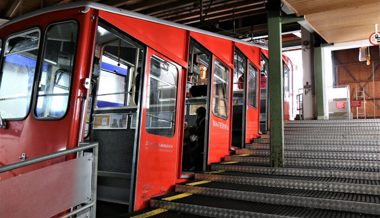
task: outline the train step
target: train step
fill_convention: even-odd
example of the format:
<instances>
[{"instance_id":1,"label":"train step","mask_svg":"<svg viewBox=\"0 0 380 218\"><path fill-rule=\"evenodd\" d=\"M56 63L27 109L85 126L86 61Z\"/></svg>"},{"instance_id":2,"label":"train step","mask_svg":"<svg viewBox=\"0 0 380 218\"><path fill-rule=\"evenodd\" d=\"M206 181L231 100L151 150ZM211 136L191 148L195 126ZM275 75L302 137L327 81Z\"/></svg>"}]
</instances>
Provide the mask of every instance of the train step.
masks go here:
<instances>
[{"instance_id":1,"label":"train step","mask_svg":"<svg viewBox=\"0 0 380 218\"><path fill-rule=\"evenodd\" d=\"M160 208L164 208L178 211L180 212L191 213L195 215L206 216L221 218L240 218L244 217L271 218L306 217L314 218L321 217L352 217L369 218L376 217L375 215L363 214L337 211L290 206L268 204L220 198L188 193L172 193L172 194L158 198L153 199L151 202L151 206Z\"/></svg>"},{"instance_id":2,"label":"train step","mask_svg":"<svg viewBox=\"0 0 380 218\"><path fill-rule=\"evenodd\" d=\"M246 163L224 164L217 163L211 165L211 170L216 172L232 171L244 173L248 173L263 174L273 175L296 176L323 177L347 178L352 179L378 180L380 180L380 171L373 171L367 172L357 168L338 168L334 169L316 168L306 168L302 167L298 168L292 168L288 167L280 168L267 167L255 166L252 164Z\"/></svg>"},{"instance_id":3,"label":"train step","mask_svg":"<svg viewBox=\"0 0 380 218\"><path fill-rule=\"evenodd\" d=\"M284 153L285 158L293 158L314 159L325 159L346 160L352 160L373 161L380 161L380 153L365 153L359 152L330 152L322 151L324 152L306 151L290 151L286 150ZM377 163L380 165L380 162Z\"/></svg>"},{"instance_id":4,"label":"train step","mask_svg":"<svg viewBox=\"0 0 380 218\"><path fill-rule=\"evenodd\" d=\"M357 194L376 195L380 194L380 180L351 179L347 178L323 177L294 176L272 175L235 172L227 171L226 172L212 173L195 173L195 180L203 180L227 183L258 186L296 189L320 191L324 191Z\"/></svg>"},{"instance_id":5,"label":"train step","mask_svg":"<svg viewBox=\"0 0 380 218\"><path fill-rule=\"evenodd\" d=\"M290 167L306 167L327 168L356 168L365 171L379 171L380 169L380 162L378 161L372 161L350 160L346 160L324 159L314 159L292 158L285 158L284 163L285 166Z\"/></svg>"},{"instance_id":6,"label":"train step","mask_svg":"<svg viewBox=\"0 0 380 218\"><path fill-rule=\"evenodd\" d=\"M343 193L328 192L320 191L312 191L295 189L267 187L217 182L203 180L176 185L175 191L209 196L213 197L226 198L230 199L264 203L271 204L292 206L316 208L321 209L344 211L358 213L366 213L376 215L380 214L380 196Z\"/></svg>"},{"instance_id":7,"label":"train step","mask_svg":"<svg viewBox=\"0 0 380 218\"><path fill-rule=\"evenodd\" d=\"M285 150L288 151L308 151L329 152L360 152L373 153L380 152L380 146L370 146L358 145L360 146L352 145L308 145L286 144L285 146Z\"/></svg>"}]
</instances>

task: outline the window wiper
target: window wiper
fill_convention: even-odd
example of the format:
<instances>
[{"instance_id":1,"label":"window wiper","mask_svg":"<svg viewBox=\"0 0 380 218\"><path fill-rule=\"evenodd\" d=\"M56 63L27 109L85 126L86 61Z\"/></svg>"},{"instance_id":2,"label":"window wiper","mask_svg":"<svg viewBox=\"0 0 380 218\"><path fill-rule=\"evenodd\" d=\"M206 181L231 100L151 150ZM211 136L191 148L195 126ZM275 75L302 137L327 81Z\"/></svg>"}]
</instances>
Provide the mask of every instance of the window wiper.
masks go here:
<instances>
[{"instance_id":1,"label":"window wiper","mask_svg":"<svg viewBox=\"0 0 380 218\"><path fill-rule=\"evenodd\" d=\"M6 126L6 122L1 116L1 112L0 115L0 128L1 128L5 129L7 125Z\"/></svg>"}]
</instances>

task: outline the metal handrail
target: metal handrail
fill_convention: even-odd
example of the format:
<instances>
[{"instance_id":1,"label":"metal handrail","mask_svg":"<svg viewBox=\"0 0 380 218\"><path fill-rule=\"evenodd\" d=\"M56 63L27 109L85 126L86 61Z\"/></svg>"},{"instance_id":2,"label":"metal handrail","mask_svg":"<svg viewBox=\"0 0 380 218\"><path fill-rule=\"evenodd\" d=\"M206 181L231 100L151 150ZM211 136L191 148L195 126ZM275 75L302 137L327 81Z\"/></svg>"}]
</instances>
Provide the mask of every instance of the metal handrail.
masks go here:
<instances>
[{"instance_id":1,"label":"metal handrail","mask_svg":"<svg viewBox=\"0 0 380 218\"><path fill-rule=\"evenodd\" d=\"M52 159L70 154L86 150L97 147L99 143L91 143L85 145L74 148L61 151L55 153L42 156L38 157L28 160L7 165L0 167L0 173L1 173L13 170L31 165L37 163Z\"/></svg>"}]
</instances>

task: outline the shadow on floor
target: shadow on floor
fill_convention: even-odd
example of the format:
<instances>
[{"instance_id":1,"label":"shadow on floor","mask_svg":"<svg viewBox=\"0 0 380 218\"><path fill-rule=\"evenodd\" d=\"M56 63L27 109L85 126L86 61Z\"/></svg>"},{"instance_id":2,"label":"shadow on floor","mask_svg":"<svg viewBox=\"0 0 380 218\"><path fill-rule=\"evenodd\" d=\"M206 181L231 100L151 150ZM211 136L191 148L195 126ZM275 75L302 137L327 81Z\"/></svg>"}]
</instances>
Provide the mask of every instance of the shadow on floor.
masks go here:
<instances>
[{"instance_id":1,"label":"shadow on floor","mask_svg":"<svg viewBox=\"0 0 380 218\"><path fill-rule=\"evenodd\" d=\"M128 212L128 207L127 205L112 203L102 201L98 201L97 204L97 213L96 217L99 218L118 218L122 216L123 215L125 216Z\"/></svg>"}]
</instances>

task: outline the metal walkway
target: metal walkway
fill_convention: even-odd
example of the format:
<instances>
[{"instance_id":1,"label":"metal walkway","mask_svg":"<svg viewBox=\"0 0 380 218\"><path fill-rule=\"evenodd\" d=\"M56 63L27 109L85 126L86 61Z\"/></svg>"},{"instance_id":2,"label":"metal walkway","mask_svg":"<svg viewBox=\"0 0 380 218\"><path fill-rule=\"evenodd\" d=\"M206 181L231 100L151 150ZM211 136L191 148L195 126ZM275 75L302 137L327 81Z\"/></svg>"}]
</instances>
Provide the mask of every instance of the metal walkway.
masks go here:
<instances>
[{"instance_id":1,"label":"metal walkway","mask_svg":"<svg viewBox=\"0 0 380 218\"><path fill-rule=\"evenodd\" d=\"M151 200L151 209L131 216L140 218L151 217L210 217L226 218L237 217L348 217L380 217L380 120L351 121L299 121L286 123L285 134L284 168L270 168L270 150L269 139L264 137L226 157L224 162L212 164L210 172L195 174L194 181L176 185L174 193L156 198ZM165 213L171 212L171 216L149 215L152 210L161 210Z\"/></svg>"}]
</instances>

